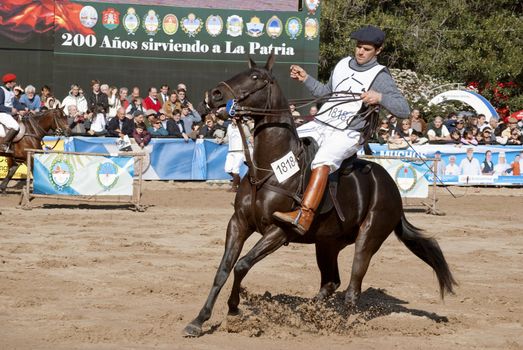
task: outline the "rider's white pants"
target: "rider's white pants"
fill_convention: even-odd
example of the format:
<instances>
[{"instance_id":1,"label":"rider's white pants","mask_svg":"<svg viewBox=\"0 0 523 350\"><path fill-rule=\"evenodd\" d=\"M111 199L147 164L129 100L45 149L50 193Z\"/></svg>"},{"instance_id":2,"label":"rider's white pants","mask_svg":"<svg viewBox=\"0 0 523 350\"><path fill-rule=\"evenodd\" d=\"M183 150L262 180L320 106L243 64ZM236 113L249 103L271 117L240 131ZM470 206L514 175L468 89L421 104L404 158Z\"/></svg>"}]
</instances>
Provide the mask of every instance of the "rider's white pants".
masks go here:
<instances>
[{"instance_id":1,"label":"rider's white pants","mask_svg":"<svg viewBox=\"0 0 523 350\"><path fill-rule=\"evenodd\" d=\"M19 129L19 125L17 121L9 114L5 113L0 113L0 123L4 125L6 128L13 129L18 131Z\"/></svg>"},{"instance_id":2,"label":"rider's white pants","mask_svg":"<svg viewBox=\"0 0 523 350\"><path fill-rule=\"evenodd\" d=\"M224 167L225 172L239 174L240 172L240 168L242 164L245 160L244 152L242 151L231 151L227 153L226 159Z\"/></svg>"},{"instance_id":3,"label":"rider's white pants","mask_svg":"<svg viewBox=\"0 0 523 350\"><path fill-rule=\"evenodd\" d=\"M318 143L319 147L318 151L311 165L312 169L316 168L323 165L329 165L331 173L335 171L340 167L342 162L356 153L362 146L362 140L360 132L353 130L340 130L315 120L296 128L300 137L312 137Z\"/></svg>"}]
</instances>

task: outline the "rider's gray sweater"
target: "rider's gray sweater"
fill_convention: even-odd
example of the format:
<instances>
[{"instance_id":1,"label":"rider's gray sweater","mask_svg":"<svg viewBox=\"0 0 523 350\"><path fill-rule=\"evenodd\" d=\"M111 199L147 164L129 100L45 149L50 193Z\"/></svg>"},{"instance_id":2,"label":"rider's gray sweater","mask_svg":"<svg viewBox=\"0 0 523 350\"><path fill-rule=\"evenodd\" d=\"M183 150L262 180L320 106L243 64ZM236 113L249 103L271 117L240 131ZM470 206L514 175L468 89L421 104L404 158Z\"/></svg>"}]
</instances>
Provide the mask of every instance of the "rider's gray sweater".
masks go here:
<instances>
[{"instance_id":1,"label":"rider's gray sweater","mask_svg":"<svg viewBox=\"0 0 523 350\"><path fill-rule=\"evenodd\" d=\"M399 118L407 118L410 113L408 102L406 100L398 89L387 67L379 72L369 89L382 93L382 99L380 105ZM326 85L321 83L309 75L304 82L305 85L314 97L320 97L332 92L332 75ZM377 59L373 58L372 60L362 65L358 64L354 58L350 62L350 68L360 72L367 70L377 65ZM364 117L359 116L352 122L348 129L359 130L365 125Z\"/></svg>"}]
</instances>

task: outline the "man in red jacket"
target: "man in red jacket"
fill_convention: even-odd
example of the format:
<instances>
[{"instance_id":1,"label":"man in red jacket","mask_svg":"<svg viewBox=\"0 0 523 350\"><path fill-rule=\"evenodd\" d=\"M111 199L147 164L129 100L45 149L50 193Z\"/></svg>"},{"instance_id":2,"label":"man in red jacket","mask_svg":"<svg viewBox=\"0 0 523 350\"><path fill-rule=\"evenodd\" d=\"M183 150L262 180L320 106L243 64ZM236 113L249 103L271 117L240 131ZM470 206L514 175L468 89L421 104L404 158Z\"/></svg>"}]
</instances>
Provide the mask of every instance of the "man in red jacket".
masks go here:
<instances>
[{"instance_id":1,"label":"man in red jacket","mask_svg":"<svg viewBox=\"0 0 523 350\"><path fill-rule=\"evenodd\" d=\"M156 88L154 87L150 87L148 91L148 97L145 98L143 102L144 107L148 110L153 110L158 113L161 108L162 105L158 98L158 93Z\"/></svg>"}]
</instances>

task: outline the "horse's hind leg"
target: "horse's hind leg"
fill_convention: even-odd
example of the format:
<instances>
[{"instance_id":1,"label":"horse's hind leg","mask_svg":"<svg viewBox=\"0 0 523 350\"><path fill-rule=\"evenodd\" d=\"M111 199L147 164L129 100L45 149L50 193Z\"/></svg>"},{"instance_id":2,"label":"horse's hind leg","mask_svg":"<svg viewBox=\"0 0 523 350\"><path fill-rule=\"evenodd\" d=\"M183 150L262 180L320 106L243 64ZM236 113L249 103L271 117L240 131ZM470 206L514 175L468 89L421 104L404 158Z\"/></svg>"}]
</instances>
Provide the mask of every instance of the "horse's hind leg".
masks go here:
<instances>
[{"instance_id":1,"label":"horse's hind leg","mask_svg":"<svg viewBox=\"0 0 523 350\"><path fill-rule=\"evenodd\" d=\"M331 241L323 241L316 243L316 256L317 264L320 270L321 278L320 290L314 299L318 301L326 299L336 291L340 284L340 281L338 265L338 253L348 244L333 240Z\"/></svg>"},{"instance_id":2,"label":"horse's hind leg","mask_svg":"<svg viewBox=\"0 0 523 350\"><path fill-rule=\"evenodd\" d=\"M345 302L355 306L360 296L361 292L362 281L366 273L372 257L392 231L391 225L389 221L380 219L377 212L371 211L361 226L355 242L355 250L352 267L350 283L346 292Z\"/></svg>"},{"instance_id":3,"label":"horse's hind leg","mask_svg":"<svg viewBox=\"0 0 523 350\"><path fill-rule=\"evenodd\" d=\"M287 240L287 236L283 230L276 226L272 226L262 237L248 253L239 260L234 269L234 282L228 302L230 316L238 314L238 307L240 299L240 292L241 282L251 268L255 264L282 246Z\"/></svg>"}]
</instances>

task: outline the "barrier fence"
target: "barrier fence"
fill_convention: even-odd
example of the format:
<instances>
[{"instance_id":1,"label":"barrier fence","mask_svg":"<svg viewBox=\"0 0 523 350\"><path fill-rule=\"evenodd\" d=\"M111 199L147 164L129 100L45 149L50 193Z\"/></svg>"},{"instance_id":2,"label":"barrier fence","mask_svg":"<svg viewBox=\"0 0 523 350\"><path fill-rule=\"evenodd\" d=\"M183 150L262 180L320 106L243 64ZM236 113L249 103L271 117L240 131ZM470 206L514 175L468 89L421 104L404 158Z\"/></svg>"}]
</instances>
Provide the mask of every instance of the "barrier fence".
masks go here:
<instances>
[{"instance_id":1,"label":"barrier fence","mask_svg":"<svg viewBox=\"0 0 523 350\"><path fill-rule=\"evenodd\" d=\"M82 201L104 203L130 203L138 212L145 209L140 205L142 181L142 174L140 170L143 166L144 153L123 152L118 154L98 153L86 153L53 151L29 150L27 158L28 172L31 176L27 176L20 203L22 208L31 209L31 200L35 198L43 198Z\"/></svg>"}]
</instances>

